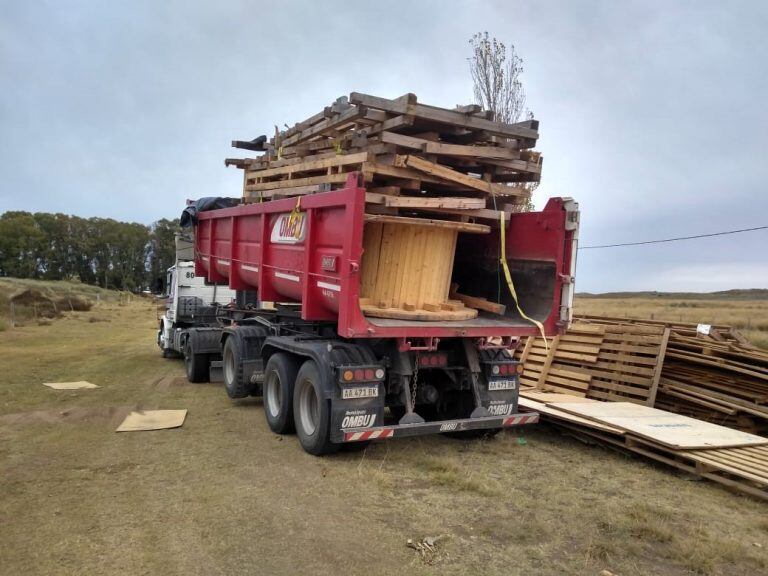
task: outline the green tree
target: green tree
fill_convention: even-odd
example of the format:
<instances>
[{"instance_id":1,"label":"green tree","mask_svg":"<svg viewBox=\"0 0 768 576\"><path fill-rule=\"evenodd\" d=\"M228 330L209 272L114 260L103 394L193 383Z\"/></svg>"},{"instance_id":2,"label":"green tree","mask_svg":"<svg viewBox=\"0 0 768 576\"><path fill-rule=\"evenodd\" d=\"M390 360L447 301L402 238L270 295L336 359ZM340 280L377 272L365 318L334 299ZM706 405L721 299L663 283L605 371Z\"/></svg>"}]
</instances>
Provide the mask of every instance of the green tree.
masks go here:
<instances>
[{"instance_id":1,"label":"green tree","mask_svg":"<svg viewBox=\"0 0 768 576\"><path fill-rule=\"evenodd\" d=\"M0 218L0 275L27 278L34 278L39 276L39 259L45 240L44 234L38 227L34 217L31 213L18 211L4 213Z\"/></svg>"}]
</instances>

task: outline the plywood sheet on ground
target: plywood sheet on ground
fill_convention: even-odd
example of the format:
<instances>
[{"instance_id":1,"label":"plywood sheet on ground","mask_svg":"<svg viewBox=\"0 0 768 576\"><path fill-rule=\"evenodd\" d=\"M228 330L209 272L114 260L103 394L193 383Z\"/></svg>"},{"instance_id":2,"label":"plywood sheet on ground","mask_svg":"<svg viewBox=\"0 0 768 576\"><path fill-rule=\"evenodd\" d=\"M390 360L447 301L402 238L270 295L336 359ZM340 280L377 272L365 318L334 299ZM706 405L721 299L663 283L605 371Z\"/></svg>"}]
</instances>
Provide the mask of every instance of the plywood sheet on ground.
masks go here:
<instances>
[{"instance_id":1,"label":"plywood sheet on ground","mask_svg":"<svg viewBox=\"0 0 768 576\"><path fill-rule=\"evenodd\" d=\"M528 398L520 397L518 403L521 408L526 411L534 411L551 418L576 424L590 427L590 428L613 434L622 435L625 433L622 429L607 425L572 414L552 407L543 402ZM582 398L581 400L586 400L586 402L598 402L596 401Z\"/></svg>"},{"instance_id":2,"label":"plywood sheet on ground","mask_svg":"<svg viewBox=\"0 0 768 576\"><path fill-rule=\"evenodd\" d=\"M149 411L131 412L116 430L116 432L137 431L145 431L165 429L180 427L184 422L188 410L147 410Z\"/></svg>"},{"instance_id":3,"label":"plywood sheet on ground","mask_svg":"<svg viewBox=\"0 0 768 576\"><path fill-rule=\"evenodd\" d=\"M66 382L44 383L43 385L53 389L60 390L69 390L88 389L99 388L99 386L86 381L78 381L76 382Z\"/></svg>"},{"instance_id":4,"label":"plywood sheet on ground","mask_svg":"<svg viewBox=\"0 0 768 576\"><path fill-rule=\"evenodd\" d=\"M638 436L675 449L690 449L719 448L768 444L768 439L684 416L628 402L614 402L578 403L565 402L547 404L552 408L607 425L619 428Z\"/></svg>"}]
</instances>

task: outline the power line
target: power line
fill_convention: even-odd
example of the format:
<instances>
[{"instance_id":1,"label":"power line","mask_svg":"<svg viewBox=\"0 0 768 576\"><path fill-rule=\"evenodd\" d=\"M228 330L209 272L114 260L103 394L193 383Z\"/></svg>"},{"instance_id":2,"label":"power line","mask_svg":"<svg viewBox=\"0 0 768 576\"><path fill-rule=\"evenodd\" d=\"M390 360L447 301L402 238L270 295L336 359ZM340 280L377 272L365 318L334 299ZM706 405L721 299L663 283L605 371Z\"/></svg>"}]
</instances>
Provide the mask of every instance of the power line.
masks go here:
<instances>
[{"instance_id":1,"label":"power line","mask_svg":"<svg viewBox=\"0 0 768 576\"><path fill-rule=\"evenodd\" d=\"M768 229L768 225L758 227L705 234L673 238L627 243L623 243L604 245L584 246L580 246L578 250L629 246L633 246L660 243L664 243L677 241L694 239L718 236Z\"/></svg>"}]
</instances>

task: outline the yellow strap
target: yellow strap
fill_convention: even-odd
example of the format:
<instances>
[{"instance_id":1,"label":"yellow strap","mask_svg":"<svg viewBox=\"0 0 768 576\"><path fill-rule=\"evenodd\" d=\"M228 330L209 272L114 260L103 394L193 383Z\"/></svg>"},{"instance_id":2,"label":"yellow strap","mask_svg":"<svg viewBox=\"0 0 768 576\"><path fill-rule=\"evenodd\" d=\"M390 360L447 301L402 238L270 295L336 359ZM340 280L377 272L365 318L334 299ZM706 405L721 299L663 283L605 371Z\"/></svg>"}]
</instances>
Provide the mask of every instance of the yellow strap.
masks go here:
<instances>
[{"instance_id":1,"label":"yellow strap","mask_svg":"<svg viewBox=\"0 0 768 576\"><path fill-rule=\"evenodd\" d=\"M335 139L333 143L336 155L341 155L342 153L342 147L341 142L339 139Z\"/></svg>"},{"instance_id":2,"label":"yellow strap","mask_svg":"<svg viewBox=\"0 0 768 576\"><path fill-rule=\"evenodd\" d=\"M508 287L516 306L518 313L524 318L537 326L544 341L545 348L548 352L548 344L543 325L538 321L526 315L521 308L519 304L518 299L506 258L505 243L505 214L502 210L500 213L501 241L501 255L500 260Z\"/></svg>"}]
</instances>

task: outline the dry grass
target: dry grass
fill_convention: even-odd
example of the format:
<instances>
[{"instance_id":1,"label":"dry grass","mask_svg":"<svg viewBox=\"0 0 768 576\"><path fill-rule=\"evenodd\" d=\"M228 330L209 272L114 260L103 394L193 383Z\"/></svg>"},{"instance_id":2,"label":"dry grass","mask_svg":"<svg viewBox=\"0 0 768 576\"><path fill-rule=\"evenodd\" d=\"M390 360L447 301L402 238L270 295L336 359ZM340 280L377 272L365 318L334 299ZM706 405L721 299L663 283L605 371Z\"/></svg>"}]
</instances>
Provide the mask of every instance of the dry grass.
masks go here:
<instances>
[{"instance_id":1,"label":"dry grass","mask_svg":"<svg viewBox=\"0 0 768 576\"><path fill-rule=\"evenodd\" d=\"M259 399L231 402L218 384L188 385L180 362L161 359L154 343L155 313L149 302L103 305L88 313L73 313L44 327L33 325L0 333L0 543L0 572L10 574L393 574L598 574L603 568L622 575L759 574L768 571L768 506L706 482L694 481L670 469L579 442L544 426L504 433L488 441L462 441L436 436L373 444L362 452L343 452L321 460L302 453L295 436L278 437L268 431ZM188 419L181 429L120 435L112 432L127 411L136 408L188 408ZM405 540L444 535L437 564L427 566ZM97 390L58 392L41 386L42 381L82 379L101 385ZM89 323L89 317L97 312L112 322Z\"/></svg>"},{"instance_id":2,"label":"dry grass","mask_svg":"<svg viewBox=\"0 0 768 576\"><path fill-rule=\"evenodd\" d=\"M709 324L725 324L736 328L755 345L768 349L768 300L734 300L695 298L697 299L678 299L662 297L655 298L641 297L618 298L586 297L576 297L575 314L596 315L675 321Z\"/></svg>"}]
</instances>

